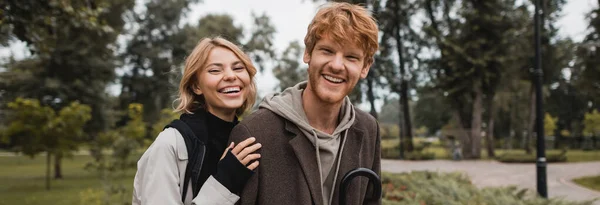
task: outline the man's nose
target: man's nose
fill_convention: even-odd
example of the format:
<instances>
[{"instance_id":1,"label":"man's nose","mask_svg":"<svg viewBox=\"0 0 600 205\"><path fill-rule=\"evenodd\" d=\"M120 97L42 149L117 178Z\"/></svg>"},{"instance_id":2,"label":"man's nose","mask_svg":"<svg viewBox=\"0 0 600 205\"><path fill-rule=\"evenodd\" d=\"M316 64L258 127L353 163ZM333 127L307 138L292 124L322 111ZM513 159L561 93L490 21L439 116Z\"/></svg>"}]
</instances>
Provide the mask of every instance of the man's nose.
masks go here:
<instances>
[{"instance_id":1,"label":"man's nose","mask_svg":"<svg viewBox=\"0 0 600 205\"><path fill-rule=\"evenodd\" d=\"M341 54L336 54L334 58L331 62L331 68L335 71L340 71L344 69L344 56Z\"/></svg>"}]
</instances>

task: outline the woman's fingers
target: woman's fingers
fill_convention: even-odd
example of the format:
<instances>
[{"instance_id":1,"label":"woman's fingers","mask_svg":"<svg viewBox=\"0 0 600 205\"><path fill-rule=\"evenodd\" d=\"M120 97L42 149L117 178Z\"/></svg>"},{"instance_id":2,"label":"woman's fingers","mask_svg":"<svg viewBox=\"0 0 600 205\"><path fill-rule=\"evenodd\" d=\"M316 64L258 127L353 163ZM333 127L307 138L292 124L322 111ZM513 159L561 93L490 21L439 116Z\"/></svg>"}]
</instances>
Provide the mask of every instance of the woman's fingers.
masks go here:
<instances>
[{"instance_id":1,"label":"woman's fingers","mask_svg":"<svg viewBox=\"0 0 600 205\"><path fill-rule=\"evenodd\" d=\"M241 160L240 161L244 166L248 164L248 163L252 161L260 158L261 157L260 154L251 154L247 156Z\"/></svg>"},{"instance_id":2,"label":"woman's fingers","mask_svg":"<svg viewBox=\"0 0 600 205\"><path fill-rule=\"evenodd\" d=\"M253 145L245 148L238 154L236 156L240 162L250 154L256 151L263 146L259 143L257 143ZM239 147L239 144L238 145Z\"/></svg>"},{"instance_id":3,"label":"woman's fingers","mask_svg":"<svg viewBox=\"0 0 600 205\"><path fill-rule=\"evenodd\" d=\"M234 148L234 144L232 141L231 144L227 147L222 155L223 156L219 159L222 160L224 158L229 150Z\"/></svg>"},{"instance_id":4,"label":"woman's fingers","mask_svg":"<svg viewBox=\"0 0 600 205\"><path fill-rule=\"evenodd\" d=\"M233 147L232 153L237 156L244 148L253 143L254 143L255 139L254 137L251 137L239 143L238 144L234 149Z\"/></svg>"},{"instance_id":5,"label":"woman's fingers","mask_svg":"<svg viewBox=\"0 0 600 205\"><path fill-rule=\"evenodd\" d=\"M248 166L246 167L250 170L254 170L259 164L259 163L260 162L256 161L254 162Z\"/></svg>"}]
</instances>

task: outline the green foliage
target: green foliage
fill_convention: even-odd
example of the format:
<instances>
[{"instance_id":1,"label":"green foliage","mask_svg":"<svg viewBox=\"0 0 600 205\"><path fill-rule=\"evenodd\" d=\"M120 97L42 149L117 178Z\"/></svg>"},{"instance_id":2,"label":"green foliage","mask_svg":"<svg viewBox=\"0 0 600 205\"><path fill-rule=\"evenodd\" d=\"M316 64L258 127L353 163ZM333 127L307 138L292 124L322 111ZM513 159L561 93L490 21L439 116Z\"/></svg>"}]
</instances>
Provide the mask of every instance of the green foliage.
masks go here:
<instances>
[{"instance_id":1,"label":"green foliage","mask_svg":"<svg viewBox=\"0 0 600 205\"><path fill-rule=\"evenodd\" d=\"M9 124L2 132L2 141L8 142L16 144L13 151L22 152L31 157L33 157L39 153L48 149L43 140L48 130L46 129L47 125L55 116L55 112L49 107L40 105L39 101L30 99L17 98L14 102L8 103L9 113L7 119Z\"/></svg>"},{"instance_id":2,"label":"green foliage","mask_svg":"<svg viewBox=\"0 0 600 205\"><path fill-rule=\"evenodd\" d=\"M10 114L8 118L10 124L3 132L3 137L16 144L15 151L23 153L32 157L42 151L48 151L53 153L62 152L66 152L76 150L84 135L82 128L91 118L89 106L74 102L60 110L57 115L49 106L41 106L38 100L18 98L15 101L8 104Z\"/></svg>"},{"instance_id":3,"label":"green foliage","mask_svg":"<svg viewBox=\"0 0 600 205\"><path fill-rule=\"evenodd\" d=\"M600 109L600 84L598 78L600 75L600 49L600 24L600 4L596 8L591 8L590 12L586 15L586 19L588 22L587 33L582 42L578 44L576 50L575 65L572 70L572 75L571 79L575 79L573 83L576 93L580 95L578 97L584 101L584 106L578 107L578 110L590 110L585 107L589 106L593 109Z\"/></svg>"},{"instance_id":4,"label":"green foliage","mask_svg":"<svg viewBox=\"0 0 600 205\"><path fill-rule=\"evenodd\" d=\"M400 204L447 204L451 205L474 204L495 204L502 205L506 204L523 205L543 205L552 204L556 205L579 204L592 204L592 202L571 202L558 199L545 199L528 192L528 190L514 187L484 188L480 189L473 185L467 176L457 173L413 172L412 172L411 173L395 174L383 173L382 177L383 193L383 204L389 205Z\"/></svg>"},{"instance_id":5,"label":"green foliage","mask_svg":"<svg viewBox=\"0 0 600 205\"><path fill-rule=\"evenodd\" d=\"M159 133L163 131L164 127L172 121L179 118L179 113L173 112L173 110L168 108L164 108L166 109L161 110L161 116L159 120L152 126L152 131L151 136L156 137ZM148 147L149 146L151 142L150 141L146 142L144 147Z\"/></svg>"},{"instance_id":6,"label":"green foliage","mask_svg":"<svg viewBox=\"0 0 600 205\"><path fill-rule=\"evenodd\" d=\"M572 136L570 131L565 129L564 129L560 131L560 135L566 137L570 137Z\"/></svg>"},{"instance_id":7,"label":"green foliage","mask_svg":"<svg viewBox=\"0 0 600 205\"><path fill-rule=\"evenodd\" d=\"M248 55L252 58L253 62L257 64L257 68L261 71L263 71L265 67L265 62L274 58L275 56L273 41L276 30L269 17L264 13L261 15L257 15L252 13L251 17L253 21L253 27L250 32L251 34L250 38L243 46Z\"/></svg>"},{"instance_id":8,"label":"green foliage","mask_svg":"<svg viewBox=\"0 0 600 205\"><path fill-rule=\"evenodd\" d=\"M287 88L291 87L302 81L306 80L308 75L306 66L300 62L303 56L304 49L298 41L292 41L284 51L278 62L277 66L273 67L273 75L279 80L279 84L278 88L280 92Z\"/></svg>"},{"instance_id":9,"label":"green foliage","mask_svg":"<svg viewBox=\"0 0 600 205\"><path fill-rule=\"evenodd\" d=\"M136 167L136 163L139 157L137 151L143 147L145 141L146 131L145 123L142 121L143 117L143 105L134 103L128 106L128 121L124 126L113 129L100 134L90 145L93 161L86 164L85 169L94 173L101 179L103 187L102 204L123 204L132 199L127 197L129 193L127 193L128 190L125 185L113 183L115 179L124 176L132 169Z\"/></svg>"},{"instance_id":10,"label":"green foliage","mask_svg":"<svg viewBox=\"0 0 600 205\"><path fill-rule=\"evenodd\" d=\"M429 132L430 131L426 128L428 127L422 126L417 129L415 129L415 133L413 133L417 136L426 136Z\"/></svg>"},{"instance_id":11,"label":"green foliage","mask_svg":"<svg viewBox=\"0 0 600 205\"><path fill-rule=\"evenodd\" d=\"M600 191L600 175L596 176L589 176L585 177L577 178L573 180L574 182L580 185L588 188L593 190Z\"/></svg>"},{"instance_id":12,"label":"green foliage","mask_svg":"<svg viewBox=\"0 0 600 205\"><path fill-rule=\"evenodd\" d=\"M400 134L400 130L398 125L396 124L381 123L380 126L380 134L381 138L386 139L399 139Z\"/></svg>"},{"instance_id":13,"label":"green foliage","mask_svg":"<svg viewBox=\"0 0 600 205\"><path fill-rule=\"evenodd\" d=\"M501 162L508 163L534 163L537 161L537 157L535 155L522 153L518 154L510 153L499 155L496 159ZM563 152L559 153L552 153L554 154L547 153L546 156L546 162L550 163L557 162L567 162L567 152L565 149Z\"/></svg>"},{"instance_id":14,"label":"green foliage","mask_svg":"<svg viewBox=\"0 0 600 205\"><path fill-rule=\"evenodd\" d=\"M93 134L105 128L109 123L107 118L108 106L108 96L105 91L108 84L114 80L114 70L118 63L114 54L116 37L120 34L125 23L121 15L134 6L135 0L100 0L78 1L48 0L50 1L7 1L0 4L3 12L0 13L0 29L13 40L23 41L27 44L27 48L33 54L21 60L10 59L2 62L2 67L6 67L6 72L0 72L0 93L3 93L0 104L13 100L18 97L33 98L39 100L42 105L49 105L55 110L68 106L70 102L78 101L91 107L93 119L85 127L86 134Z\"/></svg>"},{"instance_id":15,"label":"green foliage","mask_svg":"<svg viewBox=\"0 0 600 205\"><path fill-rule=\"evenodd\" d=\"M405 153L405 160L431 160L435 159L438 154L428 149L433 144L429 142L424 141L422 142L416 143L413 151ZM399 148L399 142L397 137L395 140L382 140L382 146L381 150L382 156L380 157L387 159L398 159L400 155Z\"/></svg>"},{"instance_id":16,"label":"green foliage","mask_svg":"<svg viewBox=\"0 0 600 205\"><path fill-rule=\"evenodd\" d=\"M544 132L546 136L553 136L557 126L556 127L557 121L558 120L556 117L552 117L549 113L546 113L544 119Z\"/></svg>"},{"instance_id":17,"label":"green foliage","mask_svg":"<svg viewBox=\"0 0 600 205\"><path fill-rule=\"evenodd\" d=\"M585 117L583 122L584 126L584 131L583 129L584 136L599 136L600 134L600 113L596 110L591 111L593 112L587 113L586 112Z\"/></svg>"},{"instance_id":18,"label":"green foliage","mask_svg":"<svg viewBox=\"0 0 600 205\"><path fill-rule=\"evenodd\" d=\"M379 115L379 121L385 123L394 124L398 124L400 121L400 106L399 99L397 98L393 98L385 100L378 115Z\"/></svg>"},{"instance_id":19,"label":"green foliage","mask_svg":"<svg viewBox=\"0 0 600 205\"><path fill-rule=\"evenodd\" d=\"M14 151L18 152L22 152L28 156L33 157L39 153L45 151L47 155L47 171L51 165L49 160L51 155L56 155L55 176L61 176L60 170L60 160L63 155L67 155L76 150L82 142L85 135L82 128L91 118L90 114L91 110L89 106L81 104L78 102L73 102L68 106L64 107L57 113L51 108L47 106L43 106L35 99L28 99L18 98L13 102L8 103L9 113L7 120L10 123L5 130L2 130L2 139L15 145ZM50 189L49 180L49 173L46 171L46 187Z\"/></svg>"}]
</instances>

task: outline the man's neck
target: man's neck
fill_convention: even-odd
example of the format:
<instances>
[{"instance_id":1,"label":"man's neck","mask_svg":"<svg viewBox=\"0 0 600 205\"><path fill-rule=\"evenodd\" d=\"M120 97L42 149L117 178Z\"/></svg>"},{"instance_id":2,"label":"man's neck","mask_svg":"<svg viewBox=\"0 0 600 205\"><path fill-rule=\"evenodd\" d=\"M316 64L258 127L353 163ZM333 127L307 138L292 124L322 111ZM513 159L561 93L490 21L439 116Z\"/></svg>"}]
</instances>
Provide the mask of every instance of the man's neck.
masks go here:
<instances>
[{"instance_id":1,"label":"man's neck","mask_svg":"<svg viewBox=\"0 0 600 205\"><path fill-rule=\"evenodd\" d=\"M305 90L302 94L302 102L305 114L310 125L316 129L329 134L332 134L337 126L340 113L340 109L342 105L343 101L338 103L333 104L324 102L318 99L312 91Z\"/></svg>"}]
</instances>

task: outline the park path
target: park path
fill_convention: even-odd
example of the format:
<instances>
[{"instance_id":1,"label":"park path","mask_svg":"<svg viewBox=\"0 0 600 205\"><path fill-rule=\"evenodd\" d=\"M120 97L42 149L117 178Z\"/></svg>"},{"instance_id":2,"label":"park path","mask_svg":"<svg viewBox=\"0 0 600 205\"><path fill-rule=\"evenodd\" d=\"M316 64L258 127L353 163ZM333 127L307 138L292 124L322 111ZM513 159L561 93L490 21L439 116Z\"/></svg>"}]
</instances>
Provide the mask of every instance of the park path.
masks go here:
<instances>
[{"instance_id":1,"label":"park path","mask_svg":"<svg viewBox=\"0 0 600 205\"><path fill-rule=\"evenodd\" d=\"M415 171L461 172L467 174L475 185L479 187L516 185L521 188L525 188L536 191L536 168L535 164L508 164L490 160L482 161L456 161L442 160L420 161L388 160L383 159L382 162L382 171L396 173ZM600 205L600 192L581 187L572 182L572 179L584 176L600 175L600 162L583 162L579 163L552 163L548 165L547 173L548 187L548 193L550 198L559 197L574 201L580 201L598 198L594 205Z\"/></svg>"}]
</instances>

